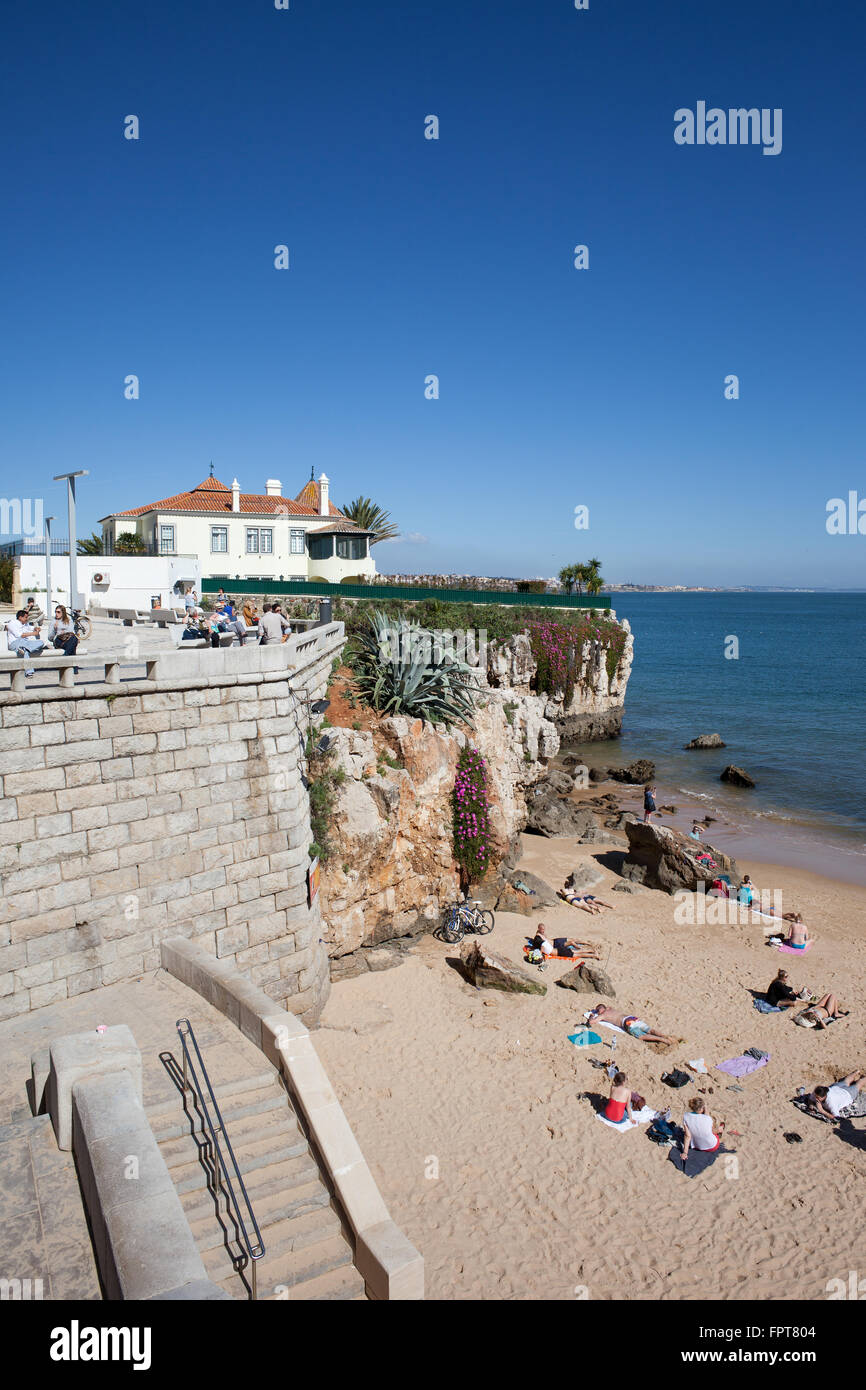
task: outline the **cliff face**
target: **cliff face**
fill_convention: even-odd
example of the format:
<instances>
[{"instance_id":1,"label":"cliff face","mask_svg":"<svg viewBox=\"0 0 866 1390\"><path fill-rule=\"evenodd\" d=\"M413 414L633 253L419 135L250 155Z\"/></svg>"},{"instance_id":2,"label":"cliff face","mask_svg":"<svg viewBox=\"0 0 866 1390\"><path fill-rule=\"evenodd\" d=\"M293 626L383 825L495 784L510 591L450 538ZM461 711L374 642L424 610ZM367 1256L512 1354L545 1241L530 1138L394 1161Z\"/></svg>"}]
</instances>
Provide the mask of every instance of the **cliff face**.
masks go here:
<instances>
[{"instance_id":1,"label":"cliff face","mask_svg":"<svg viewBox=\"0 0 866 1390\"><path fill-rule=\"evenodd\" d=\"M384 718L371 733L338 727L330 731L336 763L346 775L338 789L332 835L337 848L324 869L321 890L324 937L330 956L336 957L398 937L430 930L441 920L443 907L458 896L459 880L452 854L452 793L458 753L468 742L477 748L487 762L493 862L503 858L527 819L526 791L546 776L548 761L559 751L561 738L610 737L619 730L632 655L631 634L614 680L608 678L604 653L585 648L583 665L570 704L530 691L535 665L527 637L519 636L488 652L486 684L477 707L474 727L442 733L421 721L400 717Z\"/></svg>"}]
</instances>

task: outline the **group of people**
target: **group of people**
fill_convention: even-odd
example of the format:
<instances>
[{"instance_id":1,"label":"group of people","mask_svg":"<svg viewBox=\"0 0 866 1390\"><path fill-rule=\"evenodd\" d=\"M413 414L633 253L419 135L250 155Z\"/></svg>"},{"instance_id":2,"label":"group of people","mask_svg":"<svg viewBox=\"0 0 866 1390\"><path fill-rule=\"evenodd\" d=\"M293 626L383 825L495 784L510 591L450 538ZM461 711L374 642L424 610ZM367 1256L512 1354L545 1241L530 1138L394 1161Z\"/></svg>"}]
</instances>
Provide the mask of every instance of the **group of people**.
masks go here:
<instances>
[{"instance_id":1,"label":"group of people","mask_svg":"<svg viewBox=\"0 0 866 1390\"><path fill-rule=\"evenodd\" d=\"M42 637L41 631L42 627L41 614L32 597L26 607L17 611L14 618L9 619L6 624L6 637L8 650L21 658L40 655L47 646L60 651L67 656L75 656L78 646L78 641L73 622L66 607L61 604L56 605L53 620L48 626L46 637Z\"/></svg>"},{"instance_id":2,"label":"group of people","mask_svg":"<svg viewBox=\"0 0 866 1390\"><path fill-rule=\"evenodd\" d=\"M213 612L208 618L199 604L194 589L185 593L186 624L180 640L209 640L212 647L219 647L221 634L230 632L237 636L239 645L244 646L251 632L258 635L259 643L285 642L291 631L291 623L282 612L279 603L272 603L260 616L257 606L249 599L240 608L236 608L231 599L220 588Z\"/></svg>"},{"instance_id":3,"label":"group of people","mask_svg":"<svg viewBox=\"0 0 866 1390\"><path fill-rule=\"evenodd\" d=\"M682 1121L683 1138L682 1149L682 1160L684 1166L691 1147L702 1152L711 1152L719 1148L725 1127L725 1121L715 1122L707 1111L705 1102L699 1094L690 1099ZM633 1093L624 1072L616 1070L611 1079L610 1096L602 1113L604 1118L615 1124L621 1124L626 1117L633 1122Z\"/></svg>"}]
</instances>

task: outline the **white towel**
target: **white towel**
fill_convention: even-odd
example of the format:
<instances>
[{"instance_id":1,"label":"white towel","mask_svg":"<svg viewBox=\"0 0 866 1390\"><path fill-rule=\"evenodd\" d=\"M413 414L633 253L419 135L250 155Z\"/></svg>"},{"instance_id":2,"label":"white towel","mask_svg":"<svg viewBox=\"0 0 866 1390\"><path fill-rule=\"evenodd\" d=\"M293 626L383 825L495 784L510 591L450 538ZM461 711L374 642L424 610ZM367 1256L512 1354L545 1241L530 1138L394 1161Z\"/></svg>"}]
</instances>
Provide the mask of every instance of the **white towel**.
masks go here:
<instances>
[{"instance_id":1,"label":"white towel","mask_svg":"<svg viewBox=\"0 0 866 1390\"><path fill-rule=\"evenodd\" d=\"M629 1036L623 1029L611 1023L606 1022L597 1018L593 1018L591 1027L601 1026L624 1036ZM588 1022L591 1011L585 1011L583 1016Z\"/></svg>"},{"instance_id":2,"label":"white towel","mask_svg":"<svg viewBox=\"0 0 866 1390\"><path fill-rule=\"evenodd\" d=\"M608 1119L600 1112L596 1112L596 1117L611 1128L620 1131L637 1127L642 1124L648 1123L655 1118L657 1112L648 1106L644 1106L640 1111L633 1111L633 1117L631 1121L626 1114L621 1122L613 1122Z\"/></svg>"}]
</instances>

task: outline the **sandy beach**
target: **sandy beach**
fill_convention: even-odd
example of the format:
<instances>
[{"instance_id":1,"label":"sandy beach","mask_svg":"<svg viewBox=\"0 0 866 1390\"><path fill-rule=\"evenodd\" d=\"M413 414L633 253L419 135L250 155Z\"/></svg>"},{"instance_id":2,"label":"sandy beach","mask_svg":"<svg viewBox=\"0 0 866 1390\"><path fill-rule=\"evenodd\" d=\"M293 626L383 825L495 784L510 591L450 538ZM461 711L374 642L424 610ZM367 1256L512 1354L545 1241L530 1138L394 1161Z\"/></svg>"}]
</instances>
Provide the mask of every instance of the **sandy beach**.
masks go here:
<instances>
[{"instance_id":1,"label":"sandy beach","mask_svg":"<svg viewBox=\"0 0 866 1390\"><path fill-rule=\"evenodd\" d=\"M315 1042L394 1218L425 1255L428 1297L435 1299L827 1299L827 1282L866 1268L866 1119L838 1128L805 1116L789 1102L797 1091L866 1065L866 900L862 889L791 868L740 859L758 887L782 888L786 907L801 911L818 941L802 960L767 947L761 925L678 925L674 900L659 891L611 892L619 877L608 868L594 893L615 907L597 918L564 904L531 917L499 913L488 946L518 962L531 924L544 919L551 935L572 934L602 944L602 961L616 988L615 1007L629 1008L685 1042L663 1054L628 1037L618 1037L616 1059L637 1091L680 1123L685 1102L702 1085L710 1114L727 1122L726 1145L737 1150L735 1163L721 1155L703 1177L685 1178L640 1128L619 1134L597 1121L588 1093L607 1093L607 1079L588 1059L611 1056L606 1046L577 1049L567 1039L597 996L577 994L554 983L573 967L554 962L541 977L549 986L545 998L473 989L453 966L460 949L423 936L400 967L335 983ZM749 990L763 990L782 965L796 988L836 992L851 1014L820 1033L796 1027L787 1014L760 1015ZM575 864L606 857L602 847L524 835L522 865L558 888ZM714 1065L752 1046L770 1053L769 1065L744 1079L739 1093ZM710 1074L678 1092L660 1082L662 1071L702 1056ZM802 1143L785 1142L791 1130L802 1135Z\"/></svg>"}]
</instances>

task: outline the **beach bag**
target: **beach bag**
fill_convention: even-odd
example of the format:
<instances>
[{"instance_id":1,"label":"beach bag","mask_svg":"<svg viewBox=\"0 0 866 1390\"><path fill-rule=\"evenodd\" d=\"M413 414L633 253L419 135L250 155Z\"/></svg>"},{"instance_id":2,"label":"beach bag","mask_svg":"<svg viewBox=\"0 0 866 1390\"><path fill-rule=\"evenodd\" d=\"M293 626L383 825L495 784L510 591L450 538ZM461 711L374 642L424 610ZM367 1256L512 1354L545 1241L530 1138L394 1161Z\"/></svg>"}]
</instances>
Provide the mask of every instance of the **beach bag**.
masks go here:
<instances>
[{"instance_id":1,"label":"beach bag","mask_svg":"<svg viewBox=\"0 0 866 1390\"><path fill-rule=\"evenodd\" d=\"M793 1022L797 1025L805 1028L814 1029L817 1025L817 1017L812 1011L811 1007L801 1011L793 1017Z\"/></svg>"},{"instance_id":2,"label":"beach bag","mask_svg":"<svg viewBox=\"0 0 866 1390\"><path fill-rule=\"evenodd\" d=\"M687 1073L679 1069L674 1069L670 1072L662 1075L661 1080L666 1084L674 1088L680 1088L690 1082L691 1078Z\"/></svg>"},{"instance_id":3,"label":"beach bag","mask_svg":"<svg viewBox=\"0 0 866 1390\"><path fill-rule=\"evenodd\" d=\"M544 956L541 950L536 948L529 951L526 958L529 963L536 964L541 964L544 960Z\"/></svg>"},{"instance_id":4,"label":"beach bag","mask_svg":"<svg viewBox=\"0 0 866 1390\"><path fill-rule=\"evenodd\" d=\"M672 1124L662 1119L657 1119L652 1122L647 1131L648 1136L652 1142L662 1145L673 1145L676 1141L676 1129Z\"/></svg>"}]
</instances>

